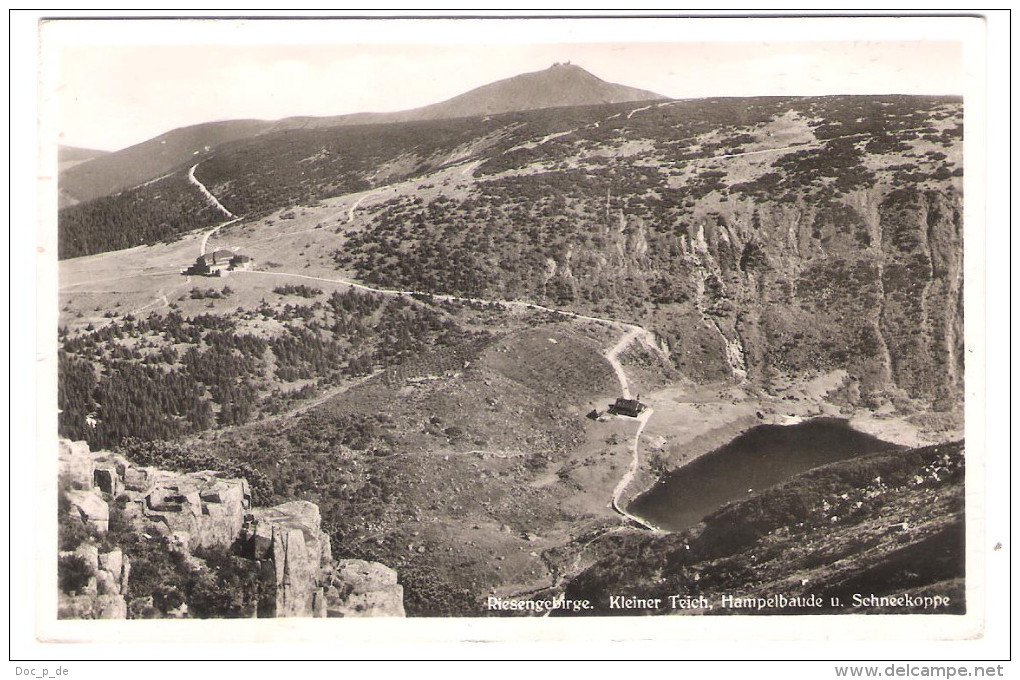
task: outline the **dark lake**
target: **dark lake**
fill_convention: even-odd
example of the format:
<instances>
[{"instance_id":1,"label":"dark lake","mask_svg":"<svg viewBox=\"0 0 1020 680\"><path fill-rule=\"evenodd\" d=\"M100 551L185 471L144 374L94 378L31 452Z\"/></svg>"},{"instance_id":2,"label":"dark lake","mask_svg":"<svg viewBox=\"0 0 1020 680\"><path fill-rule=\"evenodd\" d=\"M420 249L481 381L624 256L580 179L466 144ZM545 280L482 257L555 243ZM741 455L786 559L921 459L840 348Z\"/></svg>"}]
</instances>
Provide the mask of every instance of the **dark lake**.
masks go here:
<instances>
[{"instance_id":1,"label":"dark lake","mask_svg":"<svg viewBox=\"0 0 1020 680\"><path fill-rule=\"evenodd\" d=\"M818 418L792 425L762 425L751 428L720 448L706 454L689 464L662 476L655 486L636 498L627 506L629 511L666 530L681 531L697 524L706 516L726 503L748 498L758 492L814 467L859 456L900 447L854 429L845 420L836 418Z\"/></svg>"}]
</instances>

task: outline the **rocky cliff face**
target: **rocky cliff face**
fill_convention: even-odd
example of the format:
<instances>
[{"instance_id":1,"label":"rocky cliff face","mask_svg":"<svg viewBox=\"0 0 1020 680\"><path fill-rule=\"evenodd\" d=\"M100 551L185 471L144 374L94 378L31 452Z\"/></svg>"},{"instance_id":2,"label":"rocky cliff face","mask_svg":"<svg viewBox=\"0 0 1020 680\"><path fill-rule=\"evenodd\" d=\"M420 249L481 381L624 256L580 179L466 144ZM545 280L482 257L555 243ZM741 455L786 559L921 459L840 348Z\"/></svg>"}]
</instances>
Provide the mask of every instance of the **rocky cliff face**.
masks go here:
<instances>
[{"instance_id":1,"label":"rocky cliff face","mask_svg":"<svg viewBox=\"0 0 1020 680\"><path fill-rule=\"evenodd\" d=\"M847 370L869 409L890 405L903 411L955 411L962 403L962 103L956 98L894 97L825 97L669 102L635 109L489 157L471 171L475 181L464 197L403 196L377 210L363 231L348 239L335 261L369 282L392 288L453 292L473 297L538 300L552 307L639 321L667 343L676 369L694 381L746 380L769 391L820 372Z\"/></svg>"},{"instance_id":2,"label":"rocky cliff face","mask_svg":"<svg viewBox=\"0 0 1020 680\"><path fill-rule=\"evenodd\" d=\"M272 606L259 609L256 615L284 617L337 616L404 616L403 593L395 572L383 565L355 560L333 561L329 537L321 530L318 506L300 500L268 508L251 508L251 493L246 479L226 478L213 471L182 473L135 466L122 456L101 452L92 453L84 442L59 441L60 474L66 487L62 492L69 503L69 519L92 531L75 549L61 552L61 559L73 557L83 575L74 588L61 594L59 614L62 618L127 618L130 602L136 609L153 608L152 596L143 604L131 603L130 560L119 547L100 550L111 529L111 502L116 502L129 533L149 539L158 535L182 565L200 564L193 554L206 548L233 548L267 578ZM172 607L179 616L186 612L186 605Z\"/></svg>"},{"instance_id":3,"label":"rocky cliff face","mask_svg":"<svg viewBox=\"0 0 1020 680\"><path fill-rule=\"evenodd\" d=\"M768 388L788 375L844 367L860 384L863 397L874 407L888 401L918 401L946 411L961 399L963 388L963 260L962 197L948 182L940 187L895 189L876 185L826 202L734 200L697 205L690 220L669 233L638 220L629 220L617 233L604 233L602 254L572 260L572 283L581 299L594 290L646 289L658 303L643 321L667 341L677 367L696 379L748 378Z\"/></svg>"}]
</instances>

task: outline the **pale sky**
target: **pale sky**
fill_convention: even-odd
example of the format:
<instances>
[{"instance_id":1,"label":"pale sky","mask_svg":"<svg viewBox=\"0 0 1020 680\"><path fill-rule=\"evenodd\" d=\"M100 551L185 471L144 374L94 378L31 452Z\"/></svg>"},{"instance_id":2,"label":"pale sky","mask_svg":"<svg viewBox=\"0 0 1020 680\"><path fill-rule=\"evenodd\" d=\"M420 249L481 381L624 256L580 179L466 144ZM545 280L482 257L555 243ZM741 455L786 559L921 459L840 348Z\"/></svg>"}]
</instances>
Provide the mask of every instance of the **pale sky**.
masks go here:
<instances>
[{"instance_id":1,"label":"pale sky","mask_svg":"<svg viewBox=\"0 0 1020 680\"><path fill-rule=\"evenodd\" d=\"M61 144L111 150L123 148L184 125L236 118L276 119L296 115L326 116L363 111L396 111L434 103L495 80L569 61L608 81L655 91L667 97L850 94L962 94L965 74L962 45L944 30L863 30L863 40L807 40L803 37L857 37L844 26L813 19L809 32L803 20L784 31L781 25L717 20L696 25L638 20L604 21L591 28L588 22L355 22L349 21L279 22L209 21L62 21L48 23L43 30L44 80L44 92L55 92L43 112L58 111L51 119Z\"/></svg>"}]
</instances>

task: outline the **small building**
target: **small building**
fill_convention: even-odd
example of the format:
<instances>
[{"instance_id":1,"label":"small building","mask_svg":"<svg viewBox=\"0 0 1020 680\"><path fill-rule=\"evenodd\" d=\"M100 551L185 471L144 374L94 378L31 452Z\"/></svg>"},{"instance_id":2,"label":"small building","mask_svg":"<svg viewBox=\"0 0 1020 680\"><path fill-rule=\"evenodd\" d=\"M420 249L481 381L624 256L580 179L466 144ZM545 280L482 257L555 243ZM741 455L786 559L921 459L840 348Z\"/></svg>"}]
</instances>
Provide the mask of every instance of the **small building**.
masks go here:
<instances>
[{"instance_id":1,"label":"small building","mask_svg":"<svg viewBox=\"0 0 1020 680\"><path fill-rule=\"evenodd\" d=\"M252 257L225 249L219 249L209 253L200 255L190 267L182 272L183 275L196 275L212 277L224 276L231 270L246 268L252 261Z\"/></svg>"},{"instance_id":2,"label":"small building","mask_svg":"<svg viewBox=\"0 0 1020 680\"><path fill-rule=\"evenodd\" d=\"M206 254L202 256L207 264L210 268L217 266L229 266L231 259L235 257L238 254L226 249L218 249L210 253Z\"/></svg>"},{"instance_id":3,"label":"small building","mask_svg":"<svg viewBox=\"0 0 1020 680\"><path fill-rule=\"evenodd\" d=\"M631 399L623 397L619 397L609 408L610 413L632 417L637 417L648 407L637 399Z\"/></svg>"}]
</instances>

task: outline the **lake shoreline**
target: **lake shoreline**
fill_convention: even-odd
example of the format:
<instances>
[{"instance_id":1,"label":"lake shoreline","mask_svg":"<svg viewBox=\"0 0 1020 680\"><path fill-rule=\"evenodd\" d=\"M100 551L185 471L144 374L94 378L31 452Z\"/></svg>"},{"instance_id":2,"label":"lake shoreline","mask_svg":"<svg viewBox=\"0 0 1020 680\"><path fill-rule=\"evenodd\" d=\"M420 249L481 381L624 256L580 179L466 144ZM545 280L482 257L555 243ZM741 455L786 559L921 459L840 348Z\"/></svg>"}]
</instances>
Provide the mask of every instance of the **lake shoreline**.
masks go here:
<instances>
[{"instance_id":1,"label":"lake shoreline","mask_svg":"<svg viewBox=\"0 0 1020 680\"><path fill-rule=\"evenodd\" d=\"M722 383L707 385L686 385L657 390L647 398L656 411L643 436L640 468L620 502L628 512L658 526L656 518L643 516L635 502L653 491L662 480L679 472L757 427L764 425L786 426L830 417L845 423L851 429L890 444L909 448L959 439L963 436L962 428L923 429L916 423L929 414L909 416L884 410L877 411L834 404L825 399L828 392L845 379L843 372L834 372L800 384L778 395L765 395L751 386Z\"/></svg>"},{"instance_id":2,"label":"lake shoreline","mask_svg":"<svg viewBox=\"0 0 1020 680\"><path fill-rule=\"evenodd\" d=\"M845 417L821 416L790 424L760 424L739 435L726 444L682 467L662 475L650 489L633 500L628 507L632 512L665 529L679 531L689 529L723 506L752 497L764 489L781 484L806 471L828 464L886 451L904 449L901 445L886 441L855 429ZM696 485L697 493L688 493Z\"/></svg>"}]
</instances>

